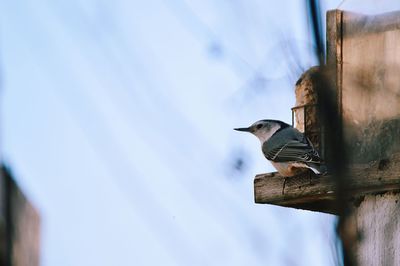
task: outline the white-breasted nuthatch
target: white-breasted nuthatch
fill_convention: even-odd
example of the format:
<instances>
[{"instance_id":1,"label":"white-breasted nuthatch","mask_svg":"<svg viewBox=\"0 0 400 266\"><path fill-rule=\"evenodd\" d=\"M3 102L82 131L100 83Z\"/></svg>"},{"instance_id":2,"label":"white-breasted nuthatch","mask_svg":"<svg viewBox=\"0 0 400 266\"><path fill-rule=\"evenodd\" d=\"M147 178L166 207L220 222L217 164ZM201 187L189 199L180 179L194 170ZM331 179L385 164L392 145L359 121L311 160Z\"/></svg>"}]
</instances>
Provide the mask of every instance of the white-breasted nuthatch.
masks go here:
<instances>
[{"instance_id":1,"label":"white-breasted nuthatch","mask_svg":"<svg viewBox=\"0 0 400 266\"><path fill-rule=\"evenodd\" d=\"M304 134L291 126L279 120L260 120L248 127L244 128L235 128L235 130L240 131L249 132L257 136L261 143L263 154L272 164L282 176L289 177L301 174L309 169L313 172L318 175L326 173L326 168L322 160L310 141Z\"/></svg>"}]
</instances>

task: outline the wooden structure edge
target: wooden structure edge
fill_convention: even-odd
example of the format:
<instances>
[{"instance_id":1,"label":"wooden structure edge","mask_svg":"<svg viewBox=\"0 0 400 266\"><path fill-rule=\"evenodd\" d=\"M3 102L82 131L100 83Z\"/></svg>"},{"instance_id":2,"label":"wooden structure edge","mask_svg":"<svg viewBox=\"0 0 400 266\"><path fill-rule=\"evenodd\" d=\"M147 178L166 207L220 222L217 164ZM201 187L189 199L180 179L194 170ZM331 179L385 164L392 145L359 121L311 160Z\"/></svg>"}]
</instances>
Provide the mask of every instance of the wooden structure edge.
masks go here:
<instances>
[{"instance_id":1,"label":"wooden structure edge","mask_svg":"<svg viewBox=\"0 0 400 266\"><path fill-rule=\"evenodd\" d=\"M254 180L255 202L258 203L267 204L328 213L337 214L336 201L336 183L333 175L317 176L308 173L300 176L286 178L276 173L258 174ZM400 154L398 153L391 156L391 158L383 159L365 164L353 165L348 169L346 178L348 182L347 186L349 198L348 200L357 204L358 200L368 194L377 194L400 190Z\"/></svg>"}]
</instances>

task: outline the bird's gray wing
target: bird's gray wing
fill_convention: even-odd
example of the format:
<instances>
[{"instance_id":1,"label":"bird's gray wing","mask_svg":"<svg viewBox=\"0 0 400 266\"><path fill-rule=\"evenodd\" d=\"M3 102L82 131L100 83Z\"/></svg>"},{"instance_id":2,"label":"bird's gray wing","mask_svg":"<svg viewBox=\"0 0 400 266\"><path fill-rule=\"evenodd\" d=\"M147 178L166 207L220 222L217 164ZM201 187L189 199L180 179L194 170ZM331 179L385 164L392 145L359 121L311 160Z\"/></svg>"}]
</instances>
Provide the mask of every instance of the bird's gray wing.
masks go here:
<instances>
[{"instance_id":1,"label":"bird's gray wing","mask_svg":"<svg viewBox=\"0 0 400 266\"><path fill-rule=\"evenodd\" d=\"M263 144L262 149L264 154L267 159L276 162L287 162L292 161L305 162L320 163L323 161L319 156L317 151L313 147L310 141L302 134L294 129L292 128L287 130L287 132L272 137L267 141Z\"/></svg>"}]
</instances>

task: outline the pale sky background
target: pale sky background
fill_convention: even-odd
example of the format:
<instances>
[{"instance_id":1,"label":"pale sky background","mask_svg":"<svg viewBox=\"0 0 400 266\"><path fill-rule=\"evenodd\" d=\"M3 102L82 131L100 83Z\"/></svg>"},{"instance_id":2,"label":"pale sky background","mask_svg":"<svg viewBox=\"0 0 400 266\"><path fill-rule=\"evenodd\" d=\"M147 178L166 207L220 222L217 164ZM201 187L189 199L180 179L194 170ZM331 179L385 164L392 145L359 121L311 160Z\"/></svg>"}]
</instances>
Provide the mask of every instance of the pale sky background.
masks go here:
<instances>
[{"instance_id":1,"label":"pale sky background","mask_svg":"<svg viewBox=\"0 0 400 266\"><path fill-rule=\"evenodd\" d=\"M208 0L88 1L13 0L2 1L1 8L2 146L2 156L12 169L20 185L40 212L42 221L41 264L46 266L97 265L333 265L334 216L253 203L253 178L255 174L274 171L272 166L263 158L257 138L232 131L233 127L246 126L259 119L270 118L292 121L290 109L294 104L294 83L302 71L315 64L304 1L212 1ZM322 4L323 11L335 8L341 1L329 1ZM240 172L234 168L236 159L244 160Z\"/></svg>"}]
</instances>

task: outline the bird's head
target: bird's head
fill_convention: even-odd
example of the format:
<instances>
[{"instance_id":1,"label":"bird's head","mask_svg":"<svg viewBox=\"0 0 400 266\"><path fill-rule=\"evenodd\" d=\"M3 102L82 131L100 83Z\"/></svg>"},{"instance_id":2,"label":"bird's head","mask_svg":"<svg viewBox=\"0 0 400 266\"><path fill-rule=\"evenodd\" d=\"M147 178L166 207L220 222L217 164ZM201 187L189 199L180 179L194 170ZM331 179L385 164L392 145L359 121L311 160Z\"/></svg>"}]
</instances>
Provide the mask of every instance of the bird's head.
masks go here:
<instances>
[{"instance_id":1,"label":"bird's head","mask_svg":"<svg viewBox=\"0 0 400 266\"><path fill-rule=\"evenodd\" d=\"M253 134L258 137L258 138L261 142L262 143L266 141L277 131L282 128L288 127L289 125L281 121L277 120L259 120L251 125L251 126L243 128L235 128L234 130L252 133Z\"/></svg>"}]
</instances>

